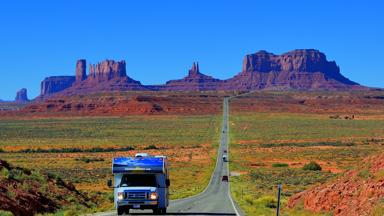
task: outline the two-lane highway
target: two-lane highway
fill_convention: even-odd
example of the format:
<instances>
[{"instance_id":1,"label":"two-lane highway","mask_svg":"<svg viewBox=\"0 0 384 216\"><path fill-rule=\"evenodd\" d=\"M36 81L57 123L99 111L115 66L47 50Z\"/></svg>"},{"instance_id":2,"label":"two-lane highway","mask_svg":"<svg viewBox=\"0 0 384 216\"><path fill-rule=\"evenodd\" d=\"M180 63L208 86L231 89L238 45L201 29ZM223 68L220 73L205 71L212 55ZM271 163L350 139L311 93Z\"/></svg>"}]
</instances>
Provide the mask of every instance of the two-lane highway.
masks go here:
<instances>
[{"instance_id":1,"label":"two-lane highway","mask_svg":"<svg viewBox=\"0 0 384 216\"><path fill-rule=\"evenodd\" d=\"M229 107L228 109L229 98L224 98L223 105L223 121L220 142L217 157L216 165L211 177L209 184L203 192L197 195L183 199L171 201L167 211L167 215L242 215L241 211L233 201L230 195L230 189L229 182L222 181L222 176L229 176L229 171L228 162L223 161L222 156L229 153L228 148L228 119ZM151 215L151 211L131 210L130 214ZM100 213L95 215L102 216L116 215L115 211L106 213Z\"/></svg>"}]
</instances>

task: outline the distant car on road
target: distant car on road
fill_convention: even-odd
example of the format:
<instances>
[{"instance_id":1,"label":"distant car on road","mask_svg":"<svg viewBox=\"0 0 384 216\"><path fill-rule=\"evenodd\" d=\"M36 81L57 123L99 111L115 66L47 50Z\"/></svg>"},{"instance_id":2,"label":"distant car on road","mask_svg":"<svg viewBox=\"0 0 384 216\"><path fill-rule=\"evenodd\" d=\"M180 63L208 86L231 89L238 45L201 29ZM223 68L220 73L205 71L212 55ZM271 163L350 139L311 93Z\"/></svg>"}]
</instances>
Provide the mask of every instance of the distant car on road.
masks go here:
<instances>
[{"instance_id":1,"label":"distant car on road","mask_svg":"<svg viewBox=\"0 0 384 216\"><path fill-rule=\"evenodd\" d=\"M227 153L227 150L226 149L222 152Z\"/></svg>"},{"instance_id":2,"label":"distant car on road","mask_svg":"<svg viewBox=\"0 0 384 216\"><path fill-rule=\"evenodd\" d=\"M228 157L225 153L223 156L224 157L222 157L224 162L227 162L228 161Z\"/></svg>"},{"instance_id":3,"label":"distant car on road","mask_svg":"<svg viewBox=\"0 0 384 216\"><path fill-rule=\"evenodd\" d=\"M225 176L222 176L222 181L224 182L228 182L229 180L228 176L227 175L223 175Z\"/></svg>"}]
</instances>

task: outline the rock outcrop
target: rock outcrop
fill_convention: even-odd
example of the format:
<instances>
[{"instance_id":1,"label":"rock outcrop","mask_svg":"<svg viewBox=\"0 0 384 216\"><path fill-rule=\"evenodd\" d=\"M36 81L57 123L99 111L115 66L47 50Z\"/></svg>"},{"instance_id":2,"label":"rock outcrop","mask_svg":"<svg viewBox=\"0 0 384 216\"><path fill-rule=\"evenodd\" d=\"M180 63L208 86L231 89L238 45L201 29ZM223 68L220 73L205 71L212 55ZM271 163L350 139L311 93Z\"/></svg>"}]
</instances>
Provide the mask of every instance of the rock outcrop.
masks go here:
<instances>
[{"instance_id":1,"label":"rock outcrop","mask_svg":"<svg viewBox=\"0 0 384 216\"><path fill-rule=\"evenodd\" d=\"M81 94L85 94L97 92L110 91L137 90L147 90L139 81L134 80L126 75L126 65L125 61L120 61L106 60L96 64L91 64L89 68L89 75L87 75L86 60L81 59L76 62L76 69L75 76L67 76L47 77L41 84L41 94L40 99L43 99L58 93L68 95Z\"/></svg>"},{"instance_id":2,"label":"rock outcrop","mask_svg":"<svg viewBox=\"0 0 384 216\"><path fill-rule=\"evenodd\" d=\"M384 155L377 155L365 159L357 169L348 171L337 179L331 182L326 183L291 196L288 202L288 207L292 208L303 204L305 209L315 212L330 213L336 216L349 216L372 215L383 215L378 212L374 213L376 204L382 204L382 199L384 196Z\"/></svg>"},{"instance_id":3,"label":"rock outcrop","mask_svg":"<svg viewBox=\"0 0 384 216\"><path fill-rule=\"evenodd\" d=\"M264 51L260 51L254 54L246 55L243 61L242 71L233 78L227 80L224 89L251 90L266 89L302 89L306 90L311 89L347 89L354 86L358 86L358 84L353 82L341 75L340 70L334 61L328 61L323 53L313 49L304 49L302 50L296 50L279 55L275 55Z\"/></svg>"},{"instance_id":4,"label":"rock outcrop","mask_svg":"<svg viewBox=\"0 0 384 216\"><path fill-rule=\"evenodd\" d=\"M41 96L48 96L62 91L72 86L75 81L75 76L51 76L53 77L48 77L44 79L41 83Z\"/></svg>"},{"instance_id":5,"label":"rock outcrop","mask_svg":"<svg viewBox=\"0 0 384 216\"><path fill-rule=\"evenodd\" d=\"M76 66L76 82L80 82L86 79L87 78L86 69L86 60L82 59L81 59L77 61Z\"/></svg>"},{"instance_id":6,"label":"rock outcrop","mask_svg":"<svg viewBox=\"0 0 384 216\"><path fill-rule=\"evenodd\" d=\"M62 180L60 177L56 177L52 175L46 175L34 170L13 166L6 161L0 159L0 171L3 173L9 173L9 175L2 175L0 179L0 210L12 212L13 215L18 215L29 216L52 213L52 214L58 210L68 208L72 203L67 200L75 199L79 206L87 208L96 204L96 199L91 197L77 190L73 183Z\"/></svg>"},{"instance_id":7,"label":"rock outcrop","mask_svg":"<svg viewBox=\"0 0 384 216\"><path fill-rule=\"evenodd\" d=\"M112 60L106 60L94 65L90 65L90 72L89 79L91 80L95 80L99 82L107 81L113 79L125 78L126 76L126 65L125 61L120 61L116 62Z\"/></svg>"},{"instance_id":8,"label":"rock outcrop","mask_svg":"<svg viewBox=\"0 0 384 216\"><path fill-rule=\"evenodd\" d=\"M68 95L82 94L86 94L98 92L118 91L137 90L147 90L140 82L135 80L131 78L126 75L126 65L125 61L106 60L96 64L89 64L89 75L86 74L86 60L78 60L76 67L76 75L77 79L73 86L70 87L61 92L61 94Z\"/></svg>"},{"instance_id":9,"label":"rock outcrop","mask_svg":"<svg viewBox=\"0 0 384 216\"><path fill-rule=\"evenodd\" d=\"M29 100L27 96L27 89L25 88L23 88L16 93L15 102L22 103L28 102Z\"/></svg>"},{"instance_id":10,"label":"rock outcrop","mask_svg":"<svg viewBox=\"0 0 384 216\"><path fill-rule=\"evenodd\" d=\"M197 91L228 90L249 91L262 89L283 90L294 89L307 90L322 89L333 90L362 89L363 87L356 83L351 81L342 75L339 68L335 62L327 60L325 54L313 49L301 49L288 52L281 55L276 55L263 50L256 53L244 56L242 71L232 78L225 80L220 80L201 73L198 63L194 63L187 76L181 79L175 80L171 80L162 85L157 85L145 86L126 75L126 65L125 61L106 60L89 66L89 73L87 76L86 60L82 59L76 62L76 76L54 77L50 77L42 81L41 96L51 95L59 92L70 95L77 94L86 94L94 92L111 91L124 91L128 90L141 91L145 90L160 91Z\"/></svg>"},{"instance_id":11,"label":"rock outcrop","mask_svg":"<svg viewBox=\"0 0 384 216\"><path fill-rule=\"evenodd\" d=\"M192 68L188 71L188 75L185 77L181 79L168 81L161 90L174 91L201 91L216 90L220 87L219 86L222 81L218 79L213 78L213 77L202 74L199 69L199 65L196 61L196 63L193 63Z\"/></svg>"}]
</instances>

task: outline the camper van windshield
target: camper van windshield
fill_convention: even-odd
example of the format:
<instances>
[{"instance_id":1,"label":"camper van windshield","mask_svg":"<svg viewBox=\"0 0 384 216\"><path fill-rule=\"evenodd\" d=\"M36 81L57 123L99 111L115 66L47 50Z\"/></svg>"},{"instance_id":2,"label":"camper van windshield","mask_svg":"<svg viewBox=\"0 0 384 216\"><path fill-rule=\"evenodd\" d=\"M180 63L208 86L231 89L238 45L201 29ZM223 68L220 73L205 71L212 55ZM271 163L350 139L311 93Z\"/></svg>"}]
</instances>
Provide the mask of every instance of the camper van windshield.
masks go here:
<instances>
[{"instance_id":1,"label":"camper van windshield","mask_svg":"<svg viewBox=\"0 0 384 216\"><path fill-rule=\"evenodd\" d=\"M122 178L120 185L122 187L134 187L145 186L156 187L157 185L156 181L156 177L155 175L145 174L130 174L128 175L124 175Z\"/></svg>"}]
</instances>

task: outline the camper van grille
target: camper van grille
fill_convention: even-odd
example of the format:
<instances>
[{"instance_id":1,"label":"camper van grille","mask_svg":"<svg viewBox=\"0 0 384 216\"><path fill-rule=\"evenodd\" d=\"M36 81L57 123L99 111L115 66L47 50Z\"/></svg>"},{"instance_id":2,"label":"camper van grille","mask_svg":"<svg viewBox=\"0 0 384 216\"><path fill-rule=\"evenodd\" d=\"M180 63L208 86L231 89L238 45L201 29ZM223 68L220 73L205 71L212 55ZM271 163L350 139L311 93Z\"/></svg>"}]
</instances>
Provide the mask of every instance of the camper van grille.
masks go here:
<instances>
[{"instance_id":1,"label":"camper van grille","mask_svg":"<svg viewBox=\"0 0 384 216\"><path fill-rule=\"evenodd\" d=\"M125 197L126 195L126 198L131 200L134 199L146 199L147 197L147 193L144 191L129 191L131 192L126 192Z\"/></svg>"}]
</instances>

